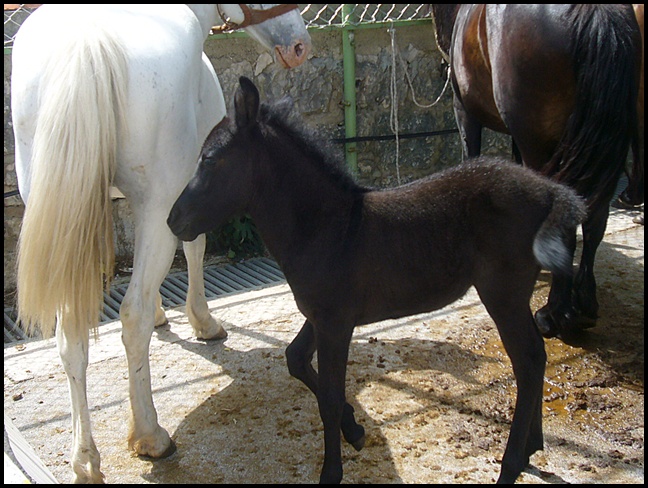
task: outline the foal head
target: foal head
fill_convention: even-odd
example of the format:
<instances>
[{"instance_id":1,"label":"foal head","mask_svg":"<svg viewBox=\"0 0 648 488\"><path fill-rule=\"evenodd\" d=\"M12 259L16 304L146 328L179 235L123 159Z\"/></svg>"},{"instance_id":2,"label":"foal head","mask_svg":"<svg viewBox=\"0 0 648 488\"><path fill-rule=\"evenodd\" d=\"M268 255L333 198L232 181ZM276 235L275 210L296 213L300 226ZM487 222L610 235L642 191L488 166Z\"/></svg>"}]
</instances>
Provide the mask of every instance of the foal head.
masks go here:
<instances>
[{"instance_id":1,"label":"foal head","mask_svg":"<svg viewBox=\"0 0 648 488\"><path fill-rule=\"evenodd\" d=\"M200 234L219 226L235 214L247 211L283 208L287 211L320 205L334 193L360 192L364 191L344 168L343 161L336 157L336 152L323 141L321 135L305 127L302 121L291 121L292 103L284 101L260 105L258 90L249 79L241 76L234 100L234 122L226 118L214 128L205 141L200 156L198 169L174 205L167 221L172 231L183 240L193 240Z\"/></svg>"},{"instance_id":2,"label":"foal head","mask_svg":"<svg viewBox=\"0 0 648 488\"><path fill-rule=\"evenodd\" d=\"M258 124L259 108L259 91L249 79L242 77L235 95L235 117L234 124L227 116L213 128L203 145L199 159L198 169L173 206L167 222L172 231L182 240L191 241L199 235L217 227L236 214L245 211L251 197L255 192L263 177L256 164L262 156L263 138Z\"/></svg>"}]
</instances>

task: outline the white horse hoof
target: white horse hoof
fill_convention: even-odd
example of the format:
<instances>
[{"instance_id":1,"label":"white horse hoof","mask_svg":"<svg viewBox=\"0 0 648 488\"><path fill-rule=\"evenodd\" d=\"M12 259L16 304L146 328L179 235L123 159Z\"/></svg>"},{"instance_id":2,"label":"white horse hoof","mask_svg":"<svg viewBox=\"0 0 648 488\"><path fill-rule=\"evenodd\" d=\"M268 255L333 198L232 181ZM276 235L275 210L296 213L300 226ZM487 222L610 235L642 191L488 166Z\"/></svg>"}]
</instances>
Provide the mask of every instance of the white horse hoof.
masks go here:
<instances>
[{"instance_id":1,"label":"white horse hoof","mask_svg":"<svg viewBox=\"0 0 648 488\"><path fill-rule=\"evenodd\" d=\"M156 433L152 435L142 436L138 438L133 434L129 437L129 448L134 451L138 456L146 458L162 458L170 456L176 449L175 444L171 439L167 432L159 426Z\"/></svg>"},{"instance_id":2,"label":"white horse hoof","mask_svg":"<svg viewBox=\"0 0 648 488\"><path fill-rule=\"evenodd\" d=\"M100 470L96 470L89 474L83 469L79 470L75 469L74 477L73 478L72 483L77 484L105 484L105 478L104 474Z\"/></svg>"},{"instance_id":3,"label":"white horse hoof","mask_svg":"<svg viewBox=\"0 0 648 488\"><path fill-rule=\"evenodd\" d=\"M225 339L228 334L223 325L229 325L228 323L220 320L217 320L210 316L207 325L200 328L200 330L195 329L196 335L198 339L207 340L218 340Z\"/></svg>"}]
</instances>

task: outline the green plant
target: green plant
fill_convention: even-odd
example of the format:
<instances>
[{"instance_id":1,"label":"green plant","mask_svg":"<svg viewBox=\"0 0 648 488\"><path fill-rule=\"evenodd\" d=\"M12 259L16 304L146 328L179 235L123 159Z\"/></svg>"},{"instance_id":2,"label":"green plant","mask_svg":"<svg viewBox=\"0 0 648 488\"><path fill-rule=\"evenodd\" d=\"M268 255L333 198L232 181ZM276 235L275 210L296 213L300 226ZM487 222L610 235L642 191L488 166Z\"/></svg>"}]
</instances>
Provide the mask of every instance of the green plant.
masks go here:
<instances>
[{"instance_id":1,"label":"green plant","mask_svg":"<svg viewBox=\"0 0 648 488\"><path fill-rule=\"evenodd\" d=\"M249 215L246 214L241 216L233 218L214 231L207 233L207 251L215 253L224 253L231 259L248 257L264 253L265 247L256 227Z\"/></svg>"}]
</instances>

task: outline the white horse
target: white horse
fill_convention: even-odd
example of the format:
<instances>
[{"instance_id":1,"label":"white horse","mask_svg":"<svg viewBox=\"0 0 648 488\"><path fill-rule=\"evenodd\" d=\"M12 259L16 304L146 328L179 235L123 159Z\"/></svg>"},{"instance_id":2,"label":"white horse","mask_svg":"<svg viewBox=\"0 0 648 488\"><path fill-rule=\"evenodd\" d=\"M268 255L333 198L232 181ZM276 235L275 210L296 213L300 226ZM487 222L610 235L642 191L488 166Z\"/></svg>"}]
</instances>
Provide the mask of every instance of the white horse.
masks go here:
<instances>
[{"instance_id":1,"label":"white horse","mask_svg":"<svg viewBox=\"0 0 648 488\"><path fill-rule=\"evenodd\" d=\"M86 391L89 330L97 325L104 286L112 275L114 256L109 186L114 185L128 198L135 220L135 246L132 279L120 311L123 326L122 337L127 354L132 415L128 443L137 454L158 458L176 450L167 432L159 425L151 393L148 351L153 327L166 322L158 290L170 267L178 243L165 222L171 207L195 170L200 148L210 130L225 116L226 109L218 79L201 48L213 25L224 22L227 29L242 28L271 50L285 67L297 66L306 59L311 41L296 5L282 5L259 11L244 5L74 6L45 5L31 14L14 39L11 95L16 151L16 168L21 195L26 205L18 252L18 305L20 322L28 327L40 327L46 338L56 329L57 345L67 376L71 395L73 434L72 463L75 482L103 482L99 453L92 438ZM197 338L222 339L227 335L220 322L210 315L204 294L202 271L205 235L183 246L188 261L189 283L186 311Z\"/></svg>"}]
</instances>

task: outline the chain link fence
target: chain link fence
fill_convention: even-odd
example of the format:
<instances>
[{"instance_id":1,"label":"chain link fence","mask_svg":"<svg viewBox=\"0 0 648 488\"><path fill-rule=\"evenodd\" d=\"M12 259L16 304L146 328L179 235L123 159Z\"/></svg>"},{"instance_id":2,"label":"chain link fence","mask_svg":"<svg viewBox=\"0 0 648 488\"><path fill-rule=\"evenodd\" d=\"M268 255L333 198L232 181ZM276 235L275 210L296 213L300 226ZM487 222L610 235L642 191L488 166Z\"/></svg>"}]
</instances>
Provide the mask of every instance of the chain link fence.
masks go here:
<instances>
[{"instance_id":1,"label":"chain link fence","mask_svg":"<svg viewBox=\"0 0 648 488\"><path fill-rule=\"evenodd\" d=\"M428 4L308 4L301 8L302 16L308 28L316 28L339 27L350 24L354 25L376 23L385 23L410 20L416 20L430 17L430 9Z\"/></svg>"},{"instance_id":2,"label":"chain link fence","mask_svg":"<svg viewBox=\"0 0 648 488\"><path fill-rule=\"evenodd\" d=\"M299 4L300 10L308 28L316 29L339 28L348 25L370 24L396 22L429 18L429 5L425 4ZM4 4L4 47L11 47L16 33L23 21L41 4Z\"/></svg>"},{"instance_id":3,"label":"chain link fence","mask_svg":"<svg viewBox=\"0 0 648 488\"><path fill-rule=\"evenodd\" d=\"M15 36L20 26L24 21L40 4L4 4L4 47L11 47Z\"/></svg>"}]
</instances>

